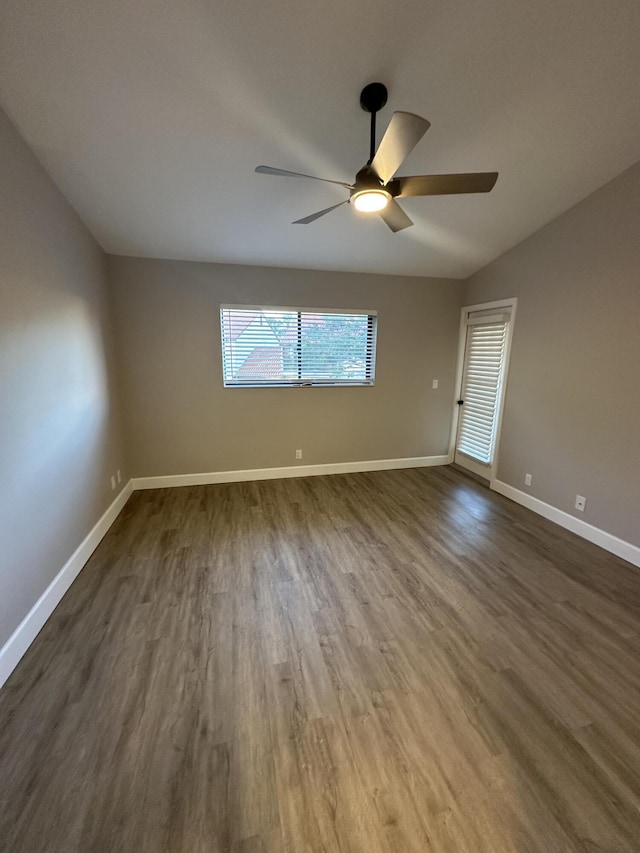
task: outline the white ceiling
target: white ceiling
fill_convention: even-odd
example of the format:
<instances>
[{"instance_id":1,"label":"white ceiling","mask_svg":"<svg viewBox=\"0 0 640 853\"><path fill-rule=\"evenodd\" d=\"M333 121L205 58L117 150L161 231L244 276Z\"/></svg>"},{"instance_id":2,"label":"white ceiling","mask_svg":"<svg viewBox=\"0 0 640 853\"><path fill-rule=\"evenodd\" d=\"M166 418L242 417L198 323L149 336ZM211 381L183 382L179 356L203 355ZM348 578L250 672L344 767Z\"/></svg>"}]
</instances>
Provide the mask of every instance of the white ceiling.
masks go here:
<instances>
[{"instance_id":1,"label":"white ceiling","mask_svg":"<svg viewBox=\"0 0 640 853\"><path fill-rule=\"evenodd\" d=\"M640 159L640 1L632 0L224 0L2 0L0 26L0 99L12 120L106 251L121 254L294 267L466 277ZM308 226L292 226L291 221L342 200L346 193L338 186L254 174L254 167L262 163L350 182L368 157L368 116L359 107L359 89L375 79L389 86L389 102L378 118L381 132L394 109L413 111L430 119L432 126L400 172L405 174L499 170L499 181L490 195L418 198L402 201L416 226L394 235L377 217L367 218L347 206Z\"/></svg>"}]
</instances>

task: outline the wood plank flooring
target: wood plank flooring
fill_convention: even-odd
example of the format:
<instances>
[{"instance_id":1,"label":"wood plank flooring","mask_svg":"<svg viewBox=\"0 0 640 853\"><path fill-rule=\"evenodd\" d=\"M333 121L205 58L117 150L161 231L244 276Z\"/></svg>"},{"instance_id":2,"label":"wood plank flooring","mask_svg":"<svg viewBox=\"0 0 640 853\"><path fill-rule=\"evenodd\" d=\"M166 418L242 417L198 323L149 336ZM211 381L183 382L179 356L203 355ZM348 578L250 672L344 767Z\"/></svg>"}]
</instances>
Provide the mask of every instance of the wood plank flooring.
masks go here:
<instances>
[{"instance_id":1,"label":"wood plank flooring","mask_svg":"<svg viewBox=\"0 0 640 853\"><path fill-rule=\"evenodd\" d=\"M0 850L15 853L406 853L585 853L640 851L640 571L446 467L136 492L0 694Z\"/></svg>"}]
</instances>

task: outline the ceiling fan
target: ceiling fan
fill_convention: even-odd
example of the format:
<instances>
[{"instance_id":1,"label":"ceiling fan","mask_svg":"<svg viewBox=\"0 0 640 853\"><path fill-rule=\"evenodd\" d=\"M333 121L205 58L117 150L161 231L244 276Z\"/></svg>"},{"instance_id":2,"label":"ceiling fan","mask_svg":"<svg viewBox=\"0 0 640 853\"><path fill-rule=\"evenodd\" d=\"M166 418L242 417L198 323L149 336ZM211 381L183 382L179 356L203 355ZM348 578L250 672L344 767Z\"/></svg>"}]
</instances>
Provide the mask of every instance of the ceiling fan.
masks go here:
<instances>
[{"instance_id":1,"label":"ceiling fan","mask_svg":"<svg viewBox=\"0 0 640 853\"><path fill-rule=\"evenodd\" d=\"M412 113L398 111L394 112L376 152L375 146L376 124L376 113L387 103L388 91L382 83L371 83L361 91L360 104L363 110L371 114L370 155L368 163L358 171L353 184L336 181L262 165L256 167L255 171L264 174L306 178L340 185L351 192L348 199L298 220L292 224L308 224L343 205L353 202L357 210L368 213L377 212L393 233L413 225L412 221L397 202L396 198L449 194L490 192L499 177L497 172L412 176L394 176L396 171L415 147L431 125L428 121Z\"/></svg>"}]
</instances>

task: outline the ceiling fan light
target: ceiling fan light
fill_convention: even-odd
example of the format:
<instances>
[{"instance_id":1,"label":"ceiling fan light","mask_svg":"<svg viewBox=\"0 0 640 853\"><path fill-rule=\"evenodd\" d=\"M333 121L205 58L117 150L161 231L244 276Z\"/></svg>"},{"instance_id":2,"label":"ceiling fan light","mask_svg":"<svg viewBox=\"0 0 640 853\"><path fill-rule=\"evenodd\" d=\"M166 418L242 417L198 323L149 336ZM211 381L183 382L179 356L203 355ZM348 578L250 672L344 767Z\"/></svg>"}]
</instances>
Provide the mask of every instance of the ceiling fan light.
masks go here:
<instances>
[{"instance_id":1,"label":"ceiling fan light","mask_svg":"<svg viewBox=\"0 0 640 853\"><path fill-rule=\"evenodd\" d=\"M363 212L377 212L384 209L387 205L390 198L390 194L383 190L364 190L353 195L353 203L357 210Z\"/></svg>"}]
</instances>

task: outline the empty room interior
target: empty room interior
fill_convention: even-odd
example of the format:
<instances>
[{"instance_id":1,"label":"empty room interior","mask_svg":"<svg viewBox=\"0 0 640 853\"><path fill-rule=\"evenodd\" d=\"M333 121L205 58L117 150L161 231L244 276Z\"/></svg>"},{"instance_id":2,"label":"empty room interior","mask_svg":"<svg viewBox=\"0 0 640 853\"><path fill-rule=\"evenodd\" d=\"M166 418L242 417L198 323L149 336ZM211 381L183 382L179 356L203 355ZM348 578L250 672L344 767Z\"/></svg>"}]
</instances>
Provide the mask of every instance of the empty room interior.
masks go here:
<instances>
[{"instance_id":1,"label":"empty room interior","mask_svg":"<svg viewBox=\"0 0 640 853\"><path fill-rule=\"evenodd\" d=\"M285 2L281 0L2 0L0 15L0 852L23 853L636 853L640 850L640 6L636 0L451 0Z\"/></svg>"}]
</instances>

